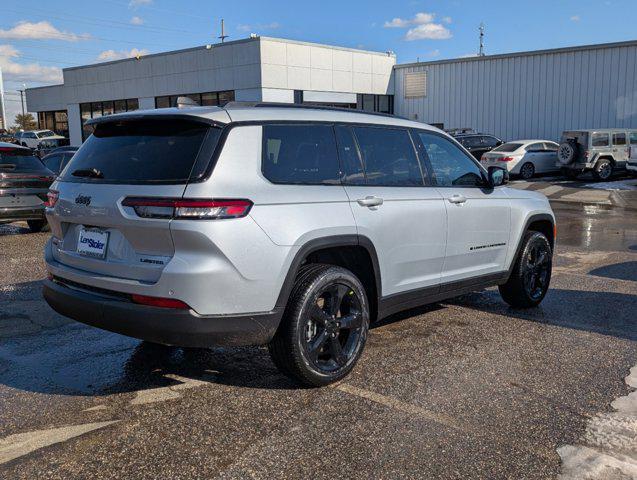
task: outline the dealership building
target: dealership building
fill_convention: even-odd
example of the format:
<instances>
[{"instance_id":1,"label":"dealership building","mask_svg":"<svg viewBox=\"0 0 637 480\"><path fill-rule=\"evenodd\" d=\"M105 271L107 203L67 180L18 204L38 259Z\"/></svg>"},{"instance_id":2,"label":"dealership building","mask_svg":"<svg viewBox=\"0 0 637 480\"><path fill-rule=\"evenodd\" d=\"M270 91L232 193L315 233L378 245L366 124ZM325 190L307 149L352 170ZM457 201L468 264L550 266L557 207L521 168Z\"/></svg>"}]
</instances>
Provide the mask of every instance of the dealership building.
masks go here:
<instances>
[{"instance_id":1,"label":"dealership building","mask_svg":"<svg viewBox=\"0 0 637 480\"><path fill-rule=\"evenodd\" d=\"M246 39L104 63L63 69L64 84L26 89L27 109L36 113L40 128L49 128L69 137L72 145L79 145L90 133L90 127L84 125L87 119L130 110L173 107L178 96L189 96L201 105L222 105L230 101L264 101L336 106L394 114L446 128L468 127L509 140L523 138L558 139L562 130L582 128L637 128L637 41L397 65L393 52L375 52L273 38L254 36Z\"/></svg>"}]
</instances>

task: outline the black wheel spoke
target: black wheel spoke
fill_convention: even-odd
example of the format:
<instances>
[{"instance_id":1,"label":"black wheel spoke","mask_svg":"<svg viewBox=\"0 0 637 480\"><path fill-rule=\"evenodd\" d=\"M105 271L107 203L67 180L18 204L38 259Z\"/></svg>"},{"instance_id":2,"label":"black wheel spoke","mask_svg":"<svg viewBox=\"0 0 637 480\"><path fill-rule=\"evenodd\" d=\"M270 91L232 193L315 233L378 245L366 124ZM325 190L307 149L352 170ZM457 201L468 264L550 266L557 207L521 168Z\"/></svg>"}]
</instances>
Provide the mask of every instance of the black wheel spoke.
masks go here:
<instances>
[{"instance_id":1,"label":"black wheel spoke","mask_svg":"<svg viewBox=\"0 0 637 480\"><path fill-rule=\"evenodd\" d=\"M330 315L323 310L319 305L315 304L312 308L310 315L311 319L320 325L325 326L330 319Z\"/></svg>"},{"instance_id":2,"label":"black wheel spoke","mask_svg":"<svg viewBox=\"0 0 637 480\"><path fill-rule=\"evenodd\" d=\"M339 319L341 329L355 329L359 328L362 324L362 315L358 312L352 312L344 316Z\"/></svg>"},{"instance_id":3,"label":"black wheel spoke","mask_svg":"<svg viewBox=\"0 0 637 480\"><path fill-rule=\"evenodd\" d=\"M318 357L321 352L321 350L326 343L328 336L324 330L323 330L315 336L309 343L308 348L309 354L313 361L317 361Z\"/></svg>"},{"instance_id":4,"label":"black wheel spoke","mask_svg":"<svg viewBox=\"0 0 637 480\"><path fill-rule=\"evenodd\" d=\"M330 337L330 352L333 359L339 366L343 366L347 362L347 358L344 353L338 337L334 336L335 337Z\"/></svg>"},{"instance_id":5,"label":"black wheel spoke","mask_svg":"<svg viewBox=\"0 0 637 480\"><path fill-rule=\"evenodd\" d=\"M332 316L336 316L340 310L341 304L345 296L349 292L350 288L340 284L335 284L330 286L327 290L329 296L327 312Z\"/></svg>"}]
</instances>

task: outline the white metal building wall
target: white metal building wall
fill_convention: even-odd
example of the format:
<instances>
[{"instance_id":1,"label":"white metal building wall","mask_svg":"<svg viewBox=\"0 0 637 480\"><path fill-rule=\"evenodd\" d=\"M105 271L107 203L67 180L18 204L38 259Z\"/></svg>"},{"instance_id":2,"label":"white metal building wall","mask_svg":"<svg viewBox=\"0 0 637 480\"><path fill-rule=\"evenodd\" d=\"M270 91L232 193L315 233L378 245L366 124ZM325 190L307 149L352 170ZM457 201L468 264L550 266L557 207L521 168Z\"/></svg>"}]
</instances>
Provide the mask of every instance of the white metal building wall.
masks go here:
<instances>
[{"instance_id":1,"label":"white metal building wall","mask_svg":"<svg viewBox=\"0 0 637 480\"><path fill-rule=\"evenodd\" d=\"M563 130L583 128L607 128L622 127L637 128L637 41L621 43L533 52L401 65L395 66L395 113L412 119L416 118L427 123L444 123L445 128L471 127L481 132L494 134L506 140L529 138L558 139ZM426 71L427 77L427 95L419 98L404 98L404 72Z\"/></svg>"}]
</instances>

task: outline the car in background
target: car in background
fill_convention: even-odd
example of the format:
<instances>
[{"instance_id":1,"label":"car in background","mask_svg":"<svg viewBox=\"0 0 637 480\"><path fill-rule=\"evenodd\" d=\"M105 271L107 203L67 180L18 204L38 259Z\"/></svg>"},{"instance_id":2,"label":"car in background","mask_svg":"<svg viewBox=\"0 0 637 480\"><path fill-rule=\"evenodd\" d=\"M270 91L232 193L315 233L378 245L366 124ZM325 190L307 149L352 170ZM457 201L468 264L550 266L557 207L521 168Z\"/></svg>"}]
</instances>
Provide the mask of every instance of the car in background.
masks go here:
<instances>
[{"instance_id":1,"label":"car in background","mask_svg":"<svg viewBox=\"0 0 637 480\"><path fill-rule=\"evenodd\" d=\"M560 170L556 165L558 144L554 142L546 140L519 140L505 143L482 155L481 160L482 165L486 168L492 166L496 166L507 169L510 175L516 175L526 180L532 178L535 174L542 173L548 173Z\"/></svg>"},{"instance_id":2,"label":"car in background","mask_svg":"<svg viewBox=\"0 0 637 480\"><path fill-rule=\"evenodd\" d=\"M54 175L33 153L31 149L0 141L0 223L6 223L16 221L26 221L33 232L43 231L47 226L45 214L45 206L49 187L54 179Z\"/></svg>"},{"instance_id":3,"label":"car in background","mask_svg":"<svg viewBox=\"0 0 637 480\"><path fill-rule=\"evenodd\" d=\"M31 131L20 131L15 134L15 138L19 144L33 149L37 149L41 142L45 142L46 147L53 148L68 143L68 139L50 130L35 130Z\"/></svg>"},{"instance_id":4,"label":"car in background","mask_svg":"<svg viewBox=\"0 0 637 480\"><path fill-rule=\"evenodd\" d=\"M15 139L14 135L10 133L5 129L0 129L0 142L15 143Z\"/></svg>"},{"instance_id":5,"label":"car in background","mask_svg":"<svg viewBox=\"0 0 637 480\"><path fill-rule=\"evenodd\" d=\"M630 163L637 163L637 129L630 129L619 128L615 129L579 130L563 131L558 150L556 166L567 176L573 178L584 172L591 171L595 179L599 181L607 181L615 172L626 170Z\"/></svg>"},{"instance_id":6,"label":"car in background","mask_svg":"<svg viewBox=\"0 0 637 480\"><path fill-rule=\"evenodd\" d=\"M42 162L55 176L58 176L69 161L73 156L79 147L72 147L59 147L52 152L40 159Z\"/></svg>"},{"instance_id":7,"label":"car in background","mask_svg":"<svg viewBox=\"0 0 637 480\"><path fill-rule=\"evenodd\" d=\"M471 134L458 134L453 137L460 143L479 161L483 154L490 151L504 143L502 140L492 135L477 133Z\"/></svg>"},{"instance_id":8,"label":"car in background","mask_svg":"<svg viewBox=\"0 0 637 480\"><path fill-rule=\"evenodd\" d=\"M460 127L462 128L457 128L445 129L445 132L452 136L455 136L463 134L473 134L477 133L473 128L469 127Z\"/></svg>"}]
</instances>

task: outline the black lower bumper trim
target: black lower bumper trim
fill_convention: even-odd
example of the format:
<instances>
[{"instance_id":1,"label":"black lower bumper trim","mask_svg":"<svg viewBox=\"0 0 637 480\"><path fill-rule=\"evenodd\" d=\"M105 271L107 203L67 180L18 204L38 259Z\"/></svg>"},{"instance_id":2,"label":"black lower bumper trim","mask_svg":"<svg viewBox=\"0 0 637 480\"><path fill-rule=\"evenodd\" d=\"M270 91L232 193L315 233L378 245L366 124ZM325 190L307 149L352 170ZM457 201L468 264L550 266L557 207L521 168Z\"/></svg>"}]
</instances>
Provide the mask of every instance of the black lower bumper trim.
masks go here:
<instances>
[{"instance_id":1,"label":"black lower bumper trim","mask_svg":"<svg viewBox=\"0 0 637 480\"><path fill-rule=\"evenodd\" d=\"M188 347L263 345L268 343L275 334L283 312L275 311L261 314L229 316L199 316L188 310L184 310L146 306L115 298L110 298L96 294L77 290L50 280L45 280L43 290L44 297L49 305L58 313L91 326L160 344Z\"/></svg>"},{"instance_id":2,"label":"black lower bumper trim","mask_svg":"<svg viewBox=\"0 0 637 480\"><path fill-rule=\"evenodd\" d=\"M45 214L44 208L37 207L35 208L0 208L0 222L8 222L30 220L42 220L46 219Z\"/></svg>"}]
</instances>

